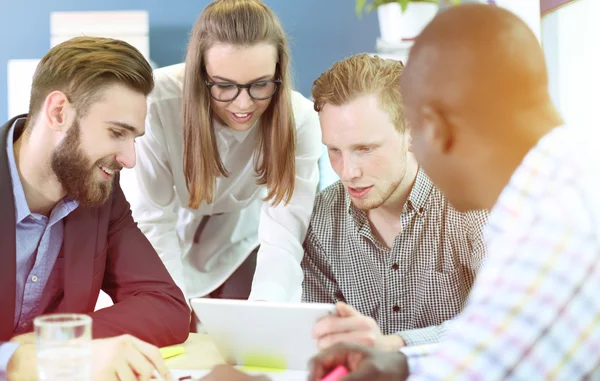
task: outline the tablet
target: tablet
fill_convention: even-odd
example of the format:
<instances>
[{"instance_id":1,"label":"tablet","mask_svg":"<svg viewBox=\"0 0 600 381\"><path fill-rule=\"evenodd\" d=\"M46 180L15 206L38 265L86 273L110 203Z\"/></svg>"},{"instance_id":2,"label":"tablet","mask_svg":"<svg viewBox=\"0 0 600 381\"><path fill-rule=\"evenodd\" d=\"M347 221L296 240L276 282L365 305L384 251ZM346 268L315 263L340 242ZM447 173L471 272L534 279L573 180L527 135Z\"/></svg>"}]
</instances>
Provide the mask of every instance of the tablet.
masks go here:
<instances>
[{"instance_id":1,"label":"tablet","mask_svg":"<svg viewBox=\"0 0 600 381\"><path fill-rule=\"evenodd\" d=\"M316 342L312 336L312 330L315 323L321 318L335 313L336 309L334 304L251 302L253 301L201 298L192 298L191 305L203 327L214 342L224 359L232 365L277 369L306 370L311 357L318 352Z\"/></svg>"}]
</instances>

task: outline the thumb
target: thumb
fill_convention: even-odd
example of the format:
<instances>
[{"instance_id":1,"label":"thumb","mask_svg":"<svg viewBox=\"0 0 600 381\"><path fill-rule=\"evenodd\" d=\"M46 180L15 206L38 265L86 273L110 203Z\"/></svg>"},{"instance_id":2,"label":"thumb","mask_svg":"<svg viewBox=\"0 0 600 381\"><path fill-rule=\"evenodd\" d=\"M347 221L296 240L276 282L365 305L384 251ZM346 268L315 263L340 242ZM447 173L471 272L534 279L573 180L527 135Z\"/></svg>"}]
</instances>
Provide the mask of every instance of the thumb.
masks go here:
<instances>
[{"instance_id":1,"label":"thumb","mask_svg":"<svg viewBox=\"0 0 600 381\"><path fill-rule=\"evenodd\" d=\"M342 302L338 302L336 306L338 314L341 317L345 317L360 316L362 315L351 306L347 304Z\"/></svg>"}]
</instances>

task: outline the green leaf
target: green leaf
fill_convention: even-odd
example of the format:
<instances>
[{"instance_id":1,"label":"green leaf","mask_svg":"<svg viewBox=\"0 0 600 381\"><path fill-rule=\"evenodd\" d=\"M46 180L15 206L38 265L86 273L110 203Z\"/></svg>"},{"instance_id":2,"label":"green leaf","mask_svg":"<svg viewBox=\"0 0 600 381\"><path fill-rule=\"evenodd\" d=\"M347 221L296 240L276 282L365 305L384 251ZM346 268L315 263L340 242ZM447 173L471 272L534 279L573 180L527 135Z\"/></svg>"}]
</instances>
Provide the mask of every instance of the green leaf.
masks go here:
<instances>
[{"instance_id":1,"label":"green leaf","mask_svg":"<svg viewBox=\"0 0 600 381\"><path fill-rule=\"evenodd\" d=\"M365 5L366 1L367 0L356 0L356 4L355 11L356 13L358 18L361 19L362 17L363 9Z\"/></svg>"},{"instance_id":2,"label":"green leaf","mask_svg":"<svg viewBox=\"0 0 600 381\"><path fill-rule=\"evenodd\" d=\"M400 5L402 12L405 12L407 8L410 1L411 0L398 0L398 2Z\"/></svg>"}]
</instances>

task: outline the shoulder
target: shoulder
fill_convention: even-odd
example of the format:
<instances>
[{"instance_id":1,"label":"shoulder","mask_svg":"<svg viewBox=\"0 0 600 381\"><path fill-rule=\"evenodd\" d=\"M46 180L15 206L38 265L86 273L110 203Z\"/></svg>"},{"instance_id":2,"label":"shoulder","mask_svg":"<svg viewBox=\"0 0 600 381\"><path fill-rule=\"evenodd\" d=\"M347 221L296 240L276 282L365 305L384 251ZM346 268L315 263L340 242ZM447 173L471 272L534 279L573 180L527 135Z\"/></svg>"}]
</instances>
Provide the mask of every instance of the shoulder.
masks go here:
<instances>
[{"instance_id":1,"label":"shoulder","mask_svg":"<svg viewBox=\"0 0 600 381\"><path fill-rule=\"evenodd\" d=\"M305 97L300 93L296 91L291 91L291 103L293 111L296 124L299 127L305 124L314 122L314 121L318 122L318 115L314 108L314 103Z\"/></svg>"},{"instance_id":2,"label":"shoulder","mask_svg":"<svg viewBox=\"0 0 600 381\"><path fill-rule=\"evenodd\" d=\"M346 199L344 186L341 181L337 181L316 195L313 211L311 218L310 226L313 233L319 235L320 232L330 231L336 225L342 223L346 210Z\"/></svg>"},{"instance_id":3,"label":"shoulder","mask_svg":"<svg viewBox=\"0 0 600 381\"><path fill-rule=\"evenodd\" d=\"M181 99L183 92L183 84L185 68L185 62L173 65L164 67L154 70L153 75L154 73L155 86L149 97L150 103L159 102L176 98L177 99Z\"/></svg>"}]
</instances>

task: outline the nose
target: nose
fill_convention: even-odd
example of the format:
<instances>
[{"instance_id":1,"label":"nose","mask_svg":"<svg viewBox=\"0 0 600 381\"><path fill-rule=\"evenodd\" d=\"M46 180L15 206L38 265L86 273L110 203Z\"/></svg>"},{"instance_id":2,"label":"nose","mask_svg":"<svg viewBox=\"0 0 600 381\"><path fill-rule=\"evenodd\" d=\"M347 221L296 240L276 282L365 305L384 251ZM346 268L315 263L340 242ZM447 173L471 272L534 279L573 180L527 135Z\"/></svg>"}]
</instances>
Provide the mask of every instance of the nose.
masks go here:
<instances>
[{"instance_id":1,"label":"nose","mask_svg":"<svg viewBox=\"0 0 600 381\"><path fill-rule=\"evenodd\" d=\"M361 176L361 171L359 166L356 162L356 159L351 155L343 155L341 162L342 167L341 167L339 175L341 180L344 182L349 182Z\"/></svg>"},{"instance_id":2,"label":"nose","mask_svg":"<svg viewBox=\"0 0 600 381\"><path fill-rule=\"evenodd\" d=\"M133 168L136 163L136 159L135 144L133 140L131 142L126 143L124 147L121 152L116 155L116 159L120 165L126 168Z\"/></svg>"},{"instance_id":3,"label":"nose","mask_svg":"<svg viewBox=\"0 0 600 381\"><path fill-rule=\"evenodd\" d=\"M233 102L236 108L240 111L245 111L249 110L254 102L254 100L250 97L249 93L249 89L241 89L240 93L239 94Z\"/></svg>"}]
</instances>

